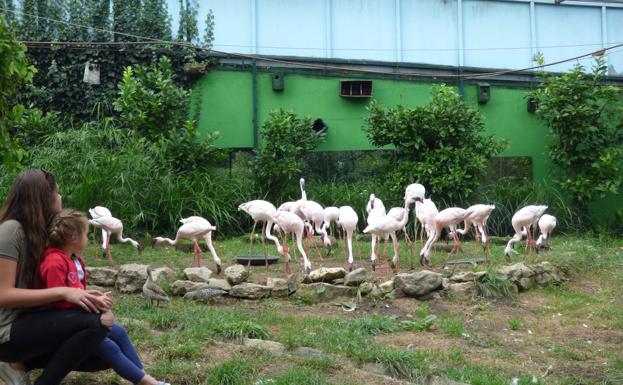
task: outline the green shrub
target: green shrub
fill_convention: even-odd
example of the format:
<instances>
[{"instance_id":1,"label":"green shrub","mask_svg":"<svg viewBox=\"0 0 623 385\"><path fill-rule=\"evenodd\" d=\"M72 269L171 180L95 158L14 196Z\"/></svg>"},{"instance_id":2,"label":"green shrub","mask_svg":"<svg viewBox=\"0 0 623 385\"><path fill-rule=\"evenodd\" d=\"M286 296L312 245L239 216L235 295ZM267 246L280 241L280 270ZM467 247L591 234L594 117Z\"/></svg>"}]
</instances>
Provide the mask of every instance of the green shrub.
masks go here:
<instances>
[{"instance_id":1,"label":"green shrub","mask_svg":"<svg viewBox=\"0 0 623 385\"><path fill-rule=\"evenodd\" d=\"M216 325L215 334L229 340L234 340L240 342L247 338L262 339L266 339L270 337L268 331L262 326L250 321L242 320L244 321L236 321L224 323L225 324Z\"/></svg>"},{"instance_id":2,"label":"green shrub","mask_svg":"<svg viewBox=\"0 0 623 385\"><path fill-rule=\"evenodd\" d=\"M233 358L225 362L217 365L210 370L207 383L210 385L243 385L249 383L251 378L251 371L252 367L251 363L240 358Z\"/></svg>"},{"instance_id":3,"label":"green shrub","mask_svg":"<svg viewBox=\"0 0 623 385\"><path fill-rule=\"evenodd\" d=\"M506 275L496 272L491 269L488 269L483 277L475 282L478 295L479 295L485 298L497 298L501 297L508 298L512 298L514 294L512 287L513 283L509 281L508 277Z\"/></svg>"}]
</instances>

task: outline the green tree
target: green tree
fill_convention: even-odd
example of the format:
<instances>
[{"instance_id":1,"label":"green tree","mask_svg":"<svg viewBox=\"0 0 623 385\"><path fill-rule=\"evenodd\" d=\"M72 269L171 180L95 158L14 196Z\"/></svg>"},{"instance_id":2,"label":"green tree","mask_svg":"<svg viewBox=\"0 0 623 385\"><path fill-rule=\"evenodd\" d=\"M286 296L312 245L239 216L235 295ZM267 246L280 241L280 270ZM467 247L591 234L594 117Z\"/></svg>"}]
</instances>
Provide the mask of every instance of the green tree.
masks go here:
<instances>
[{"instance_id":1,"label":"green tree","mask_svg":"<svg viewBox=\"0 0 623 385\"><path fill-rule=\"evenodd\" d=\"M111 23L110 0L94 0L91 12L91 23L94 28L93 33L93 37L95 41L110 41L112 37L110 32L104 32L111 30L112 26Z\"/></svg>"},{"instance_id":2,"label":"green tree","mask_svg":"<svg viewBox=\"0 0 623 385\"><path fill-rule=\"evenodd\" d=\"M14 32L14 30L17 26L17 20L15 12L15 6L13 0L0 0L0 5L3 9L0 14L0 16L4 18L5 23L9 30Z\"/></svg>"},{"instance_id":3,"label":"green tree","mask_svg":"<svg viewBox=\"0 0 623 385\"><path fill-rule=\"evenodd\" d=\"M112 22L114 31L128 34L137 35L138 29L140 27L136 21L141 19L140 11L141 7L141 0L113 0L113 18ZM114 37L115 41L135 41L138 39L127 36L116 34Z\"/></svg>"},{"instance_id":4,"label":"green tree","mask_svg":"<svg viewBox=\"0 0 623 385\"><path fill-rule=\"evenodd\" d=\"M190 43L197 40L199 36L199 32L197 24L197 20L198 6L196 0L180 0L180 18L178 30L178 40L185 41Z\"/></svg>"},{"instance_id":5,"label":"green tree","mask_svg":"<svg viewBox=\"0 0 623 385\"><path fill-rule=\"evenodd\" d=\"M38 33L37 0L22 0L20 8L21 14L19 22L18 37L22 40L36 40L39 38Z\"/></svg>"},{"instance_id":6,"label":"green tree","mask_svg":"<svg viewBox=\"0 0 623 385\"><path fill-rule=\"evenodd\" d=\"M299 118L294 112L278 109L270 112L260 131L261 144L253 164L253 176L257 190L263 195L267 196L270 201L280 201L283 197L292 196L298 191L298 183L292 183L302 176L303 159L306 154L316 149L325 139L325 133L317 133L312 129L313 125L311 117Z\"/></svg>"},{"instance_id":7,"label":"green tree","mask_svg":"<svg viewBox=\"0 0 623 385\"><path fill-rule=\"evenodd\" d=\"M211 50L213 46L214 36L214 32L215 24L213 11L210 9L206 15L205 23L206 25L204 32L203 40L202 44L204 48Z\"/></svg>"},{"instance_id":8,"label":"green tree","mask_svg":"<svg viewBox=\"0 0 623 385\"><path fill-rule=\"evenodd\" d=\"M539 88L531 94L538 104L537 115L550 129L551 140L549 158L556 167L552 171L555 181L570 197L572 203L584 225L588 223L588 205L592 200L603 197L609 193L618 193L623 181L623 106L621 89L603 83L607 68L606 60L600 57L596 61L592 73L586 73L584 67L578 64L569 72L558 76L542 73L543 82Z\"/></svg>"},{"instance_id":9,"label":"green tree","mask_svg":"<svg viewBox=\"0 0 623 385\"><path fill-rule=\"evenodd\" d=\"M91 0L85 5L85 1L81 0L67 0L66 6L67 8L67 21L72 24L67 24L61 33L61 40L68 41L89 41L93 39L93 34L90 28L92 26L91 19L91 14L92 10L91 7L93 4Z\"/></svg>"},{"instance_id":10,"label":"green tree","mask_svg":"<svg viewBox=\"0 0 623 385\"><path fill-rule=\"evenodd\" d=\"M2 18L0 18L0 154L2 154L2 162L4 166L10 169L19 167L26 154L25 150L21 147L17 139L11 136L9 129L12 126L11 121L13 120L15 111L24 108L14 103L17 87L25 82L30 82L35 71L34 67L29 65L26 56L26 47L16 42L14 36L7 28Z\"/></svg>"},{"instance_id":11,"label":"green tree","mask_svg":"<svg viewBox=\"0 0 623 385\"><path fill-rule=\"evenodd\" d=\"M163 0L144 0L142 7L142 19L141 26L142 26L140 35L151 38L163 40L171 40L171 21L167 9L167 3Z\"/></svg>"},{"instance_id":12,"label":"green tree","mask_svg":"<svg viewBox=\"0 0 623 385\"><path fill-rule=\"evenodd\" d=\"M424 184L431 195L438 199L459 203L475 190L488 160L503 150L505 143L490 136L484 135L484 125L480 112L475 108L464 103L453 88L443 85L433 87L431 102L425 105L411 108L400 105L394 108L384 108L374 101L368 107L369 115L365 118L369 127L366 130L368 138L373 145L380 147L391 145L395 146L396 163L381 176L384 185L389 187L392 195L400 195L405 186L416 181Z\"/></svg>"}]
</instances>

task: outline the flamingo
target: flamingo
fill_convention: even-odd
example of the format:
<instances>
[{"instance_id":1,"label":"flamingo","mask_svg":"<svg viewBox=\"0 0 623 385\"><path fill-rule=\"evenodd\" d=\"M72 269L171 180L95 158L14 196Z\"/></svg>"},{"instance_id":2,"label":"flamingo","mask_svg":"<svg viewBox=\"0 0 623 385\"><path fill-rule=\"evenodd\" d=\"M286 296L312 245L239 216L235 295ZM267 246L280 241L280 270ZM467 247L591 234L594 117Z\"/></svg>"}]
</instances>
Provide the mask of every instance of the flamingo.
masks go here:
<instances>
[{"instance_id":1,"label":"flamingo","mask_svg":"<svg viewBox=\"0 0 623 385\"><path fill-rule=\"evenodd\" d=\"M114 234L121 243L130 243L137 251L140 254L142 250L140 243L130 238L123 238L123 224L120 220L111 216L103 216L105 217L94 218L89 220L89 223L95 227L100 228L106 232L106 242L104 246L110 267L114 265L111 254L110 241L112 235Z\"/></svg>"},{"instance_id":2,"label":"flamingo","mask_svg":"<svg viewBox=\"0 0 623 385\"><path fill-rule=\"evenodd\" d=\"M386 216L386 210L384 205L382 201L373 194L371 194L368 202L366 206L366 210L368 214L367 222L369 226L370 225L375 222L379 221ZM380 244L380 239L376 233L371 233L371 265L373 270L377 269L376 268L376 262L377 258L376 253L376 246L377 240ZM382 234L386 240L389 234Z\"/></svg>"},{"instance_id":3,"label":"flamingo","mask_svg":"<svg viewBox=\"0 0 623 385\"><path fill-rule=\"evenodd\" d=\"M338 227L341 227L346 234L346 240L348 248L348 253L349 273L353 268L352 239L352 237L355 230L358 222L358 216L352 207L348 206L341 206L339 209L339 216L336 222Z\"/></svg>"},{"instance_id":4,"label":"flamingo","mask_svg":"<svg viewBox=\"0 0 623 385\"><path fill-rule=\"evenodd\" d=\"M403 207L392 207L387 213L386 215L393 218L397 221L400 222L406 217L405 224L401 230L403 231L405 236L405 240L409 243L411 242L407 232L406 229L406 223L408 220L409 211L404 209Z\"/></svg>"},{"instance_id":5,"label":"flamingo","mask_svg":"<svg viewBox=\"0 0 623 385\"><path fill-rule=\"evenodd\" d=\"M443 228L448 227L453 236L455 244L450 253L451 254L455 253L459 248L461 244L455 231L456 225L464 220L466 215L467 210L457 207L451 207L441 211L434 217L433 226L430 234L426 243L420 252L420 262L422 265L426 264L430 264L430 253L433 245L439 238Z\"/></svg>"},{"instance_id":6,"label":"flamingo","mask_svg":"<svg viewBox=\"0 0 623 385\"><path fill-rule=\"evenodd\" d=\"M324 209L324 217L323 228L330 233L331 231L331 223L337 221L340 215L340 209L337 207L333 206L329 206Z\"/></svg>"},{"instance_id":7,"label":"flamingo","mask_svg":"<svg viewBox=\"0 0 623 385\"><path fill-rule=\"evenodd\" d=\"M404 200L408 200L415 201L416 207L415 205L416 217L420 218L417 216L418 210L418 203L420 204L424 202L425 196L426 191L424 186L418 183L413 183L409 185L405 188ZM417 235L416 228L417 224L418 223L414 222L414 237L418 236ZM423 233L421 230L421 236ZM421 220L420 222L423 226Z\"/></svg>"},{"instance_id":8,"label":"flamingo","mask_svg":"<svg viewBox=\"0 0 623 385\"><path fill-rule=\"evenodd\" d=\"M93 219L104 217L112 217L112 213L108 208L101 206L96 206L93 208L89 208L89 213ZM101 229L102 237L102 249L105 249L107 238L107 232L103 229ZM95 229L94 227L93 237L93 241L96 248L96 259L99 259L97 248L97 244L95 234Z\"/></svg>"},{"instance_id":9,"label":"flamingo","mask_svg":"<svg viewBox=\"0 0 623 385\"><path fill-rule=\"evenodd\" d=\"M210 252L216 265L217 270L217 274L220 274L222 270L222 265L221 261L216 252L212 243L212 231L208 231L203 237ZM202 217L198 216L189 216L191 217L184 218L179 221L183 224L194 222L201 222L205 225L209 227L214 227L215 230L217 228L211 225L209 221Z\"/></svg>"},{"instance_id":10,"label":"flamingo","mask_svg":"<svg viewBox=\"0 0 623 385\"><path fill-rule=\"evenodd\" d=\"M438 209L435 204L432 200L427 198L422 201L424 202L415 201L415 212L417 220L420 224L420 238L421 240L425 231L428 238L429 235L430 237L430 233L434 227L434 218L439 213Z\"/></svg>"},{"instance_id":11,"label":"flamingo","mask_svg":"<svg viewBox=\"0 0 623 385\"><path fill-rule=\"evenodd\" d=\"M301 177L300 183L302 198L298 202L298 208L303 214L306 220L312 224L316 233L321 235L325 246L330 250L331 242L326 231L322 226L324 222L324 209L319 203L307 199L305 188L305 180Z\"/></svg>"},{"instance_id":12,"label":"flamingo","mask_svg":"<svg viewBox=\"0 0 623 385\"><path fill-rule=\"evenodd\" d=\"M252 231L250 235L250 240L249 253L250 255L253 242L253 235L258 222L264 222L263 226L265 227L265 237L274 242L279 252L280 252L280 247L279 240L274 236L271 233L273 222L272 216L277 210L273 204L264 200L253 200L248 202L240 204L238 208L239 211L243 211L252 217L254 223ZM264 245L264 228L263 230L261 240ZM266 257L266 266L268 266L268 262Z\"/></svg>"},{"instance_id":13,"label":"flamingo","mask_svg":"<svg viewBox=\"0 0 623 385\"><path fill-rule=\"evenodd\" d=\"M462 235L468 232L471 225L473 224L475 228L475 238L478 243L480 241L479 232L482 237L482 241L486 259L488 252L488 232L486 224L491 212L495 209L495 205L476 204L472 206L468 207L464 223L464 229L457 229L456 232Z\"/></svg>"},{"instance_id":14,"label":"flamingo","mask_svg":"<svg viewBox=\"0 0 623 385\"><path fill-rule=\"evenodd\" d=\"M291 276L291 271L289 265L290 256L287 252L287 246L286 241L289 233L294 233L296 238L296 243L298 251L301 253L303 260L303 266L306 273L311 272L311 264L303 248L302 243L304 224L303 220L297 215L288 211L275 211L271 216L272 221L276 223L284 234L283 246L279 248L285 260L286 268L286 274Z\"/></svg>"},{"instance_id":15,"label":"flamingo","mask_svg":"<svg viewBox=\"0 0 623 385\"><path fill-rule=\"evenodd\" d=\"M549 214L545 214L541 216L538 222L538 225L541 233L539 237L536 242L537 251L542 247L546 247L544 244L551 234L557 224L557 218Z\"/></svg>"},{"instance_id":16,"label":"flamingo","mask_svg":"<svg viewBox=\"0 0 623 385\"><path fill-rule=\"evenodd\" d=\"M206 236L217 228L211 225L207 220L202 221L200 220L192 220L188 221L178 228L175 239L173 239L162 237L156 237L152 239L152 246L161 245L159 244L167 243L170 245L177 245L183 239L187 239L192 241L194 246L194 257L191 267L201 267L201 250L198 244L198 240Z\"/></svg>"},{"instance_id":17,"label":"flamingo","mask_svg":"<svg viewBox=\"0 0 623 385\"><path fill-rule=\"evenodd\" d=\"M394 255L390 264L393 271L396 273L399 259L399 247L397 239L396 232L404 228L408 219L408 215L405 214L409 212L409 207L410 199L404 199L404 211L400 221L389 215L381 216L373 216L371 222L369 216L368 225L363 231L365 233L370 233L379 236L383 236L388 233L392 239L394 250Z\"/></svg>"},{"instance_id":18,"label":"flamingo","mask_svg":"<svg viewBox=\"0 0 623 385\"><path fill-rule=\"evenodd\" d=\"M510 239L505 248L504 255L510 258L512 248L515 243L522 240L523 236L527 234L527 247L531 247L533 241L531 233L531 228L539 219L544 213L548 206L542 205L530 205L522 208L515 213L512 218L512 225L515 231L515 235Z\"/></svg>"}]
</instances>

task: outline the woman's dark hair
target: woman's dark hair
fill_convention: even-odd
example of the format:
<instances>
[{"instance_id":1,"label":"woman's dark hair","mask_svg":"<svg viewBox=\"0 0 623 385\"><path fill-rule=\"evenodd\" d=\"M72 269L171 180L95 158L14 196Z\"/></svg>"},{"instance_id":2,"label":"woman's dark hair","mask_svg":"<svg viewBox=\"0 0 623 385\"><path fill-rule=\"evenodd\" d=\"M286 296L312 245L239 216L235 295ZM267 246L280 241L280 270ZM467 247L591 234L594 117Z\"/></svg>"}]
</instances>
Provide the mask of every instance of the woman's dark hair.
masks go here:
<instances>
[{"instance_id":1,"label":"woman's dark hair","mask_svg":"<svg viewBox=\"0 0 623 385\"><path fill-rule=\"evenodd\" d=\"M47 242L49 224L55 213L52 207L57 190L57 186L53 173L40 169L28 169L20 174L16 179L13 184L4 205L0 211L0 222L11 219L19 222L23 231L25 251L18 260L16 286L22 288L39 288L39 276L38 271L41 258Z\"/></svg>"}]
</instances>

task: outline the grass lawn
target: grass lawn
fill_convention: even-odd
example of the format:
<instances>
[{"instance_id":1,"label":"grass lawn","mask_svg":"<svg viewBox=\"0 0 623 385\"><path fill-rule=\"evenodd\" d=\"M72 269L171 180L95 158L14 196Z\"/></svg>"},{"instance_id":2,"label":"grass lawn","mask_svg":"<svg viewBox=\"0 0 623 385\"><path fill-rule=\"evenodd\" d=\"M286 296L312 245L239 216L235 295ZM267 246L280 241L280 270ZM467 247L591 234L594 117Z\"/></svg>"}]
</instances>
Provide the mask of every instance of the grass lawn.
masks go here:
<instances>
[{"instance_id":1,"label":"grass lawn","mask_svg":"<svg viewBox=\"0 0 623 385\"><path fill-rule=\"evenodd\" d=\"M425 375L434 374L472 385L509 385L514 377L522 384L607 384L623 384L623 240L608 238L580 238L556 235L552 239L552 250L539 255L538 259L569 267L571 280L562 285L520 293L512 299L487 300L482 298L459 300L447 297L424 302L409 298L368 300L364 297L352 313L333 303L311 303L299 297L253 301L225 298L211 305L189 302L176 297L165 307L156 310L142 295L115 295L114 313L128 329L148 372L155 377L176 384L388 384L400 382L370 374L370 368L381 369L403 381L418 383ZM115 243L112 254L117 263L147 263L181 270L191 264L193 254L170 247L146 248L140 257L130 246ZM292 352L302 346L325 352L324 356L288 354L277 355L241 344L244 336L281 342ZM223 240L216 235L214 244L225 266L230 265L234 256L248 254L248 244L245 237ZM72 374L66 384L105 384L126 383L109 370L95 374ZM266 276L285 277L283 263L251 268L250 282L264 283ZM313 269L323 266L346 266L341 247L337 247L322 262L314 251L311 257ZM369 267L370 243L360 239L355 246L355 267ZM474 242L464 242L458 257L481 256L482 251ZM492 265L508 264L503 257L503 245L493 243L491 247ZM434 270L442 271L441 264L447 255L442 242L433 255ZM412 263L406 246L402 244L400 270L408 273ZM88 266L106 265L104 261L94 261L95 248L90 247L87 259ZM383 281L392 277L390 269L375 272L376 279ZM301 257L292 262L293 272L302 272ZM512 262L525 261L523 249L519 248ZM204 263L213 270L214 266L208 252L204 252ZM257 243L252 254L263 255L262 245ZM274 246L267 245L268 252L274 255ZM414 269L420 269L414 257ZM417 243L414 255L420 250Z\"/></svg>"}]
</instances>

